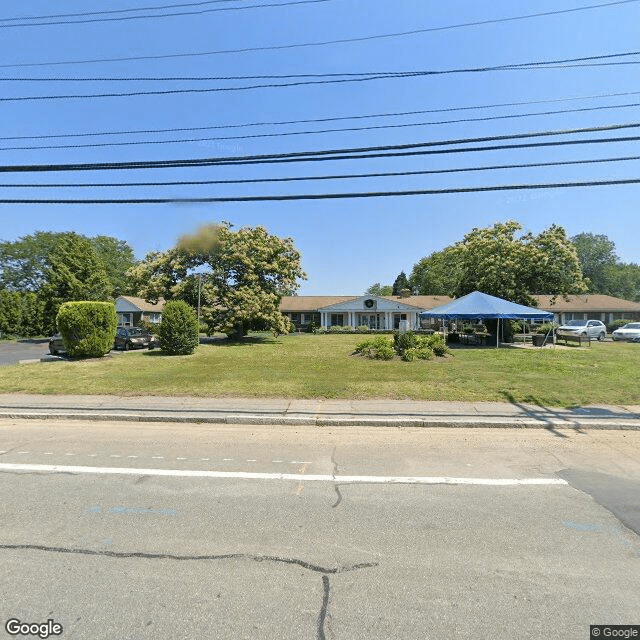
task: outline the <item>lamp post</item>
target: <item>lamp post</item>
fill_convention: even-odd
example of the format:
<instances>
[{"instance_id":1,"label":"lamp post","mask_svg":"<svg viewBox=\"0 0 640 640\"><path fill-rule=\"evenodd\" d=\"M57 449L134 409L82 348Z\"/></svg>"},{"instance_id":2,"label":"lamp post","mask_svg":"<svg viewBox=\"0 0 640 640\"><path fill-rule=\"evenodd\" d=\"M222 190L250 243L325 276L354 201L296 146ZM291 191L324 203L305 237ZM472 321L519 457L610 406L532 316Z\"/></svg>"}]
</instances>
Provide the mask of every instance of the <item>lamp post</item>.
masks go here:
<instances>
[{"instance_id":1,"label":"lamp post","mask_svg":"<svg viewBox=\"0 0 640 640\"><path fill-rule=\"evenodd\" d=\"M198 306L197 310L198 326L198 333L200 330L200 313L201 291L201 283L202 275L200 272L198 275Z\"/></svg>"}]
</instances>

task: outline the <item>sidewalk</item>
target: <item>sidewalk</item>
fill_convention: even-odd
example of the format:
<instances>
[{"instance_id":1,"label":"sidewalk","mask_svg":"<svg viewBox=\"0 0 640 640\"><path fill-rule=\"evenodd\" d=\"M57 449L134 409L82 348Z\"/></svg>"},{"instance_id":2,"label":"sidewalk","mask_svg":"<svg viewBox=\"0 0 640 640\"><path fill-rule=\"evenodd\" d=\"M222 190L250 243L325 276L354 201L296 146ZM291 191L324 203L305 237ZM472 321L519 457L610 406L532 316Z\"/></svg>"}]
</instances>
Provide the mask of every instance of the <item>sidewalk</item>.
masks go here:
<instances>
[{"instance_id":1,"label":"sidewalk","mask_svg":"<svg viewBox=\"0 0 640 640\"><path fill-rule=\"evenodd\" d=\"M321 399L304 400L280 398L212 398L147 396L125 397L121 396L0 394L0 418L68 419L266 425L312 425L321 427L344 426L431 427L496 427L598 429L625 429L640 430L640 406L592 406L569 409L540 407L535 405L501 403L392 400L343 400Z\"/></svg>"}]
</instances>

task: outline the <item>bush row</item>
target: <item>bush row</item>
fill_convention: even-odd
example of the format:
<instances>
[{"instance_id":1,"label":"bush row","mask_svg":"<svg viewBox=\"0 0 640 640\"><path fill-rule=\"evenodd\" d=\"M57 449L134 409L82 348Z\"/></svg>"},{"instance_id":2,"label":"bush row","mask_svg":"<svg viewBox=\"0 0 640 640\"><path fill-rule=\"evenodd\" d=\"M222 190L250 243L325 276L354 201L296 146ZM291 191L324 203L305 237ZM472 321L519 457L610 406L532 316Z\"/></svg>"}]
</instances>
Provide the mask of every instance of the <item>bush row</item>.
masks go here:
<instances>
[{"instance_id":1,"label":"bush row","mask_svg":"<svg viewBox=\"0 0 640 640\"><path fill-rule=\"evenodd\" d=\"M434 334L426 336L409 332L403 333L395 332L392 339L382 336L377 336L359 343L355 349L355 353L374 359L390 360L396 355L409 362L419 359L427 360L450 353L441 334Z\"/></svg>"}]
</instances>

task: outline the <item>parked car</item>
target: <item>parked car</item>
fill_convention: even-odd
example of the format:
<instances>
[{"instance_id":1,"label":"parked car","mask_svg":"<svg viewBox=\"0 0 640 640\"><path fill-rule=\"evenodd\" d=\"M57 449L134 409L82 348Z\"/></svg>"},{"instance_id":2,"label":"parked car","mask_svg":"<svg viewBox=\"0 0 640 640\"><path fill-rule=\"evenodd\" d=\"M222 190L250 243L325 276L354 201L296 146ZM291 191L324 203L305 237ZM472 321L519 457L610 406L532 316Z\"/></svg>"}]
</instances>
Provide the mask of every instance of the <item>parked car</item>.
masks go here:
<instances>
[{"instance_id":1,"label":"parked car","mask_svg":"<svg viewBox=\"0 0 640 640\"><path fill-rule=\"evenodd\" d=\"M52 355L57 355L60 353L66 353L66 349L61 335L62 334L56 333L49 340L49 353Z\"/></svg>"},{"instance_id":2,"label":"parked car","mask_svg":"<svg viewBox=\"0 0 640 640\"><path fill-rule=\"evenodd\" d=\"M588 336L603 341L606 335L606 327L600 320L576 320L578 319L569 321L565 324L558 327L557 332L560 333L571 333L578 335Z\"/></svg>"},{"instance_id":3,"label":"parked car","mask_svg":"<svg viewBox=\"0 0 640 640\"><path fill-rule=\"evenodd\" d=\"M152 349L159 346L159 340L157 336L140 327L118 327L114 343L114 349L128 350L138 348L145 348Z\"/></svg>"},{"instance_id":4,"label":"parked car","mask_svg":"<svg viewBox=\"0 0 640 640\"><path fill-rule=\"evenodd\" d=\"M614 341L622 340L626 340L636 342L640 342L640 323L636 322L637 323L629 323L615 330L612 335Z\"/></svg>"}]
</instances>

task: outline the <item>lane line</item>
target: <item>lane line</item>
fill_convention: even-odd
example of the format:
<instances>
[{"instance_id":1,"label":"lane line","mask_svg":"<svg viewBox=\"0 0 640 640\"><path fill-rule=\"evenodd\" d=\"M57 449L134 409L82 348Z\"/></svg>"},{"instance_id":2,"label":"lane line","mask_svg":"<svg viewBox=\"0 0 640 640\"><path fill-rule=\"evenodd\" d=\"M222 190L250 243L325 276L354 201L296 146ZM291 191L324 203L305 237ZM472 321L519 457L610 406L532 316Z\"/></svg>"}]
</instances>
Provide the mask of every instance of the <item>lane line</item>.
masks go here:
<instances>
[{"instance_id":1,"label":"lane line","mask_svg":"<svg viewBox=\"0 0 640 640\"><path fill-rule=\"evenodd\" d=\"M0 471L32 471L61 473L120 475L142 475L176 477L195 477L219 479L276 480L314 482L329 482L355 484L438 484L504 486L525 485L568 485L567 481L557 478L475 478L436 476L432 477L410 476L374 476L318 475L247 472L233 472L198 470L155 469L98 467L56 465L0 463Z\"/></svg>"}]
</instances>

